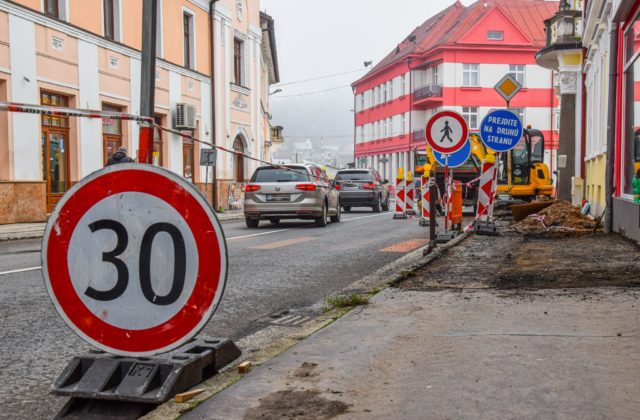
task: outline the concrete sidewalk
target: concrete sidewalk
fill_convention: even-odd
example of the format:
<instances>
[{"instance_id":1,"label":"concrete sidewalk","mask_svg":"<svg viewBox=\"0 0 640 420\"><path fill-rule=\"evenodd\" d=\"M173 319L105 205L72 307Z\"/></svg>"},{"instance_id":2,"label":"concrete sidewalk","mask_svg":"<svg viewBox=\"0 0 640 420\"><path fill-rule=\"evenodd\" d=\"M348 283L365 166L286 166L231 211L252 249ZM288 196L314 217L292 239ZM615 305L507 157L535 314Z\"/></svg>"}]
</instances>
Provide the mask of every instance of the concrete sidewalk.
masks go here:
<instances>
[{"instance_id":1,"label":"concrete sidewalk","mask_svg":"<svg viewBox=\"0 0 640 420\"><path fill-rule=\"evenodd\" d=\"M43 237L46 223L42 222L40 223L21 223L0 225L0 241L13 240L35 239ZM223 213L216 213L218 220L222 222L232 220L241 220L245 218L242 210L234 210Z\"/></svg>"},{"instance_id":2,"label":"concrete sidewalk","mask_svg":"<svg viewBox=\"0 0 640 420\"><path fill-rule=\"evenodd\" d=\"M426 268L408 274L406 282L377 294L366 306L355 308L345 316L247 374L244 378L185 414L184 419L257 419L400 418L404 419L447 418L492 419L501 418L634 419L640 412L640 327L640 291L629 274L640 271L640 253L637 247L614 237L602 236L590 239L546 244L550 249L580 247L589 261L605 261L608 254L620 263L588 267L586 287L581 287L571 275L582 262L565 254L562 261L548 268L549 281L571 277L568 284L527 284L523 287L492 285L496 275L486 269L509 267L509 279L518 279L517 267L522 267L524 279L534 263L544 264L544 256L522 255L528 242L522 238L471 237ZM484 271L470 265L474 278L463 281L470 256ZM432 283L440 273L451 273L441 282ZM543 240L532 248L546 246ZM618 280L608 286L608 279Z\"/></svg>"}]
</instances>

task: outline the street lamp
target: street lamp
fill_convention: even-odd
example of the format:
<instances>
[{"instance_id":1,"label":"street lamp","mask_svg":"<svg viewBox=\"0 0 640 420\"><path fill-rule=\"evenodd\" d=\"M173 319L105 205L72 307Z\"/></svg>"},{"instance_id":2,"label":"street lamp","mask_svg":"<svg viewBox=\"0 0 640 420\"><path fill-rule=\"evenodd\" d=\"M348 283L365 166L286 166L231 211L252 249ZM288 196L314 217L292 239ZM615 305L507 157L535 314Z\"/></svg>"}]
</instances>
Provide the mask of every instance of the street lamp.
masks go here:
<instances>
[{"instance_id":1,"label":"street lamp","mask_svg":"<svg viewBox=\"0 0 640 420\"><path fill-rule=\"evenodd\" d=\"M281 90L283 89L279 89L279 88L274 91L268 94L268 96L270 96L283 91Z\"/></svg>"}]
</instances>

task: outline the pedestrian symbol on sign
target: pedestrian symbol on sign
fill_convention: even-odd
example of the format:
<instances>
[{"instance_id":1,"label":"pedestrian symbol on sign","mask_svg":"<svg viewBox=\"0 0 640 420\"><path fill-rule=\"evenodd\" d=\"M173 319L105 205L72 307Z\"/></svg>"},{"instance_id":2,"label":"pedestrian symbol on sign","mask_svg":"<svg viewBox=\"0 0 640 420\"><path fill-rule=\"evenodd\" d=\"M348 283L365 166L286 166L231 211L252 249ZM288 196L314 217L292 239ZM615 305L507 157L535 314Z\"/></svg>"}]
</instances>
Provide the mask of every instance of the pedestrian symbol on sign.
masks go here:
<instances>
[{"instance_id":1,"label":"pedestrian symbol on sign","mask_svg":"<svg viewBox=\"0 0 640 420\"><path fill-rule=\"evenodd\" d=\"M444 134L441 139L440 142L444 142L445 137L446 138L452 143L453 141L450 136L453 132L453 131L449 125L449 121L448 120L444 122L445 126L440 132L444 132Z\"/></svg>"}]
</instances>

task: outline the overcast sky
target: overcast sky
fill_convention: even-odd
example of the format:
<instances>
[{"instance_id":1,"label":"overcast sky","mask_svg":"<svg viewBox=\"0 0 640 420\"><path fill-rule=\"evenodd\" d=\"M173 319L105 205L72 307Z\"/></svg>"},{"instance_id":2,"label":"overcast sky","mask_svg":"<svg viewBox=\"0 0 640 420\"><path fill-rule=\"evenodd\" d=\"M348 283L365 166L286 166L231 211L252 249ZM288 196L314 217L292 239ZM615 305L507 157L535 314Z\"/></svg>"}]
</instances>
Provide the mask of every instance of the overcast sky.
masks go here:
<instances>
[{"instance_id":1,"label":"overcast sky","mask_svg":"<svg viewBox=\"0 0 640 420\"><path fill-rule=\"evenodd\" d=\"M348 150L352 150L353 132L353 95L350 87L346 87L366 73L363 65L364 61L373 60L374 65L382 59L416 27L433 15L452 4L455 0L304 0L261 0L261 8L274 18L281 83L270 90L283 89L271 97L272 124L284 126L285 138L303 138L310 137L315 140L323 136L327 144L343 144ZM305 83L286 84L293 82L353 70L360 70L349 74ZM340 88L316 94L305 94L335 88ZM462 0L465 5L473 4L474 0Z\"/></svg>"}]
</instances>

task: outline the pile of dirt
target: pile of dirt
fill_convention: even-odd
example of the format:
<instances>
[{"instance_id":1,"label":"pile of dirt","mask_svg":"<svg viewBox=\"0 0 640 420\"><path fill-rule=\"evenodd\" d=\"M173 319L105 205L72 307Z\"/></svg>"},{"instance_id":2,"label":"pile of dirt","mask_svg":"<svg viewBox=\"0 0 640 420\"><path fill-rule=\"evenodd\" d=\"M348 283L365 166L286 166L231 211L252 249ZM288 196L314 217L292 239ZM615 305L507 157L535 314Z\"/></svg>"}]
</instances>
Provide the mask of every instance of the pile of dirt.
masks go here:
<instances>
[{"instance_id":1,"label":"pile of dirt","mask_svg":"<svg viewBox=\"0 0 640 420\"><path fill-rule=\"evenodd\" d=\"M579 209L566 201L560 201L552 205L537 213L530 215L523 220L512 224L506 230L528 235L545 234L565 236L591 234L599 231L595 226L599 223L590 216L583 215Z\"/></svg>"}]
</instances>

